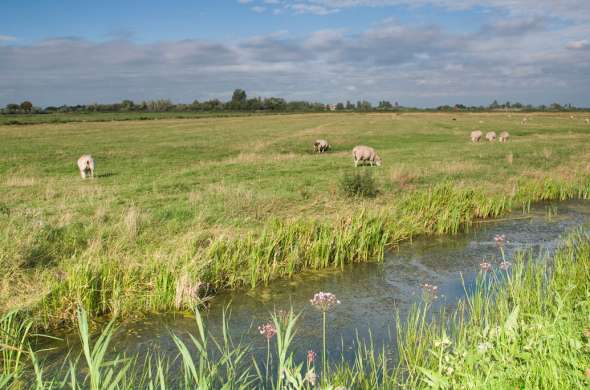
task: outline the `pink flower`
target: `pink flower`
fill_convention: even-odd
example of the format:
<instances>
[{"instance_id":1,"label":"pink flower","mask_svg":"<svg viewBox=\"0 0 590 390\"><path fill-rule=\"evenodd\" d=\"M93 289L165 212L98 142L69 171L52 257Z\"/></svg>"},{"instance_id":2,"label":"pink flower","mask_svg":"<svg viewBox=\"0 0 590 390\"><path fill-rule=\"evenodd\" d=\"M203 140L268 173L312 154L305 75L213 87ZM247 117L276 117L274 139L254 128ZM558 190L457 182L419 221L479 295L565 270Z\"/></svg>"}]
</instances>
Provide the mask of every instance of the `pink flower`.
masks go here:
<instances>
[{"instance_id":1,"label":"pink flower","mask_svg":"<svg viewBox=\"0 0 590 390\"><path fill-rule=\"evenodd\" d=\"M480 264L480 269L484 271L485 272L489 271L493 268L492 267L491 263L484 261L481 263Z\"/></svg>"},{"instance_id":2,"label":"pink flower","mask_svg":"<svg viewBox=\"0 0 590 390\"><path fill-rule=\"evenodd\" d=\"M277 334L276 329L274 325L270 323L268 323L258 327L260 334L264 336L269 340Z\"/></svg>"},{"instance_id":3,"label":"pink flower","mask_svg":"<svg viewBox=\"0 0 590 390\"><path fill-rule=\"evenodd\" d=\"M434 299L438 298L437 294L438 290L438 286L431 284L427 283L423 283L422 285L421 283L421 287L424 291L426 293L433 297Z\"/></svg>"},{"instance_id":4,"label":"pink flower","mask_svg":"<svg viewBox=\"0 0 590 390\"><path fill-rule=\"evenodd\" d=\"M310 365L314 362L316 357L316 353L312 350L309 350L307 353L307 364Z\"/></svg>"},{"instance_id":5,"label":"pink flower","mask_svg":"<svg viewBox=\"0 0 590 390\"><path fill-rule=\"evenodd\" d=\"M320 311L325 312L329 311L335 307L336 305L341 303L334 294L328 292L324 293L325 292L321 292L314 294L314 298L309 301L312 305L320 310Z\"/></svg>"},{"instance_id":6,"label":"pink flower","mask_svg":"<svg viewBox=\"0 0 590 390\"><path fill-rule=\"evenodd\" d=\"M506 261L502 261L499 266L502 270L506 271L510 268L511 264L510 262Z\"/></svg>"},{"instance_id":7,"label":"pink flower","mask_svg":"<svg viewBox=\"0 0 590 390\"><path fill-rule=\"evenodd\" d=\"M505 244L506 240L506 236L503 234L499 235L495 235L494 240L497 246L502 246Z\"/></svg>"}]
</instances>

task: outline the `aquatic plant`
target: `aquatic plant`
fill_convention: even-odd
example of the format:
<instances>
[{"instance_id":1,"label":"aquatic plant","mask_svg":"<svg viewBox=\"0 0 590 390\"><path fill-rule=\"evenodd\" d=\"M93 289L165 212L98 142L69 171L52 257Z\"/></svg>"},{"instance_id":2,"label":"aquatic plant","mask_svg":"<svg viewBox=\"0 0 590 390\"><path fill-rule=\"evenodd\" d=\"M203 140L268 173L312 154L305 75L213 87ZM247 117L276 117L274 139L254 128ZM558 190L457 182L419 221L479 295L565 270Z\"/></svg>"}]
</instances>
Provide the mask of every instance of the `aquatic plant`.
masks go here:
<instances>
[{"instance_id":1,"label":"aquatic plant","mask_svg":"<svg viewBox=\"0 0 590 390\"><path fill-rule=\"evenodd\" d=\"M437 299L438 297L438 286L433 284L427 283L422 283L420 286L424 292L425 296L428 300L433 299Z\"/></svg>"},{"instance_id":2,"label":"aquatic plant","mask_svg":"<svg viewBox=\"0 0 590 390\"><path fill-rule=\"evenodd\" d=\"M269 382L268 381L268 376L270 368L270 340L276 335L277 331L275 327L272 323L268 323L258 327L259 333L266 338L267 346L266 362L265 369L265 383Z\"/></svg>"},{"instance_id":3,"label":"aquatic plant","mask_svg":"<svg viewBox=\"0 0 590 390\"><path fill-rule=\"evenodd\" d=\"M492 270L492 265L490 262L484 261L480 263L479 266L482 271L487 272Z\"/></svg>"},{"instance_id":4,"label":"aquatic plant","mask_svg":"<svg viewBox=\"0 0 590 390\"><path fill-rule=\"evenodd\" d=\"M505 271L506 271L510 268L512 264L509 262L504 260L499 264L499 268Z\"/></svg>"},{"instance_id":5,"label":"aquatic plant","mask_svg":"<svg viewBox=\"0 0 590 390\"><path fill-rule=\"evenodd\" d=\"M326 329L327 323L326 314L335 308L335 306L341 303L334 294L327 292L320 292L313 295L315 296L309 301L313 306L322 312L322 377L326 379L327 373L327 359L326 336Z\"/></svg>"}]
</instances>

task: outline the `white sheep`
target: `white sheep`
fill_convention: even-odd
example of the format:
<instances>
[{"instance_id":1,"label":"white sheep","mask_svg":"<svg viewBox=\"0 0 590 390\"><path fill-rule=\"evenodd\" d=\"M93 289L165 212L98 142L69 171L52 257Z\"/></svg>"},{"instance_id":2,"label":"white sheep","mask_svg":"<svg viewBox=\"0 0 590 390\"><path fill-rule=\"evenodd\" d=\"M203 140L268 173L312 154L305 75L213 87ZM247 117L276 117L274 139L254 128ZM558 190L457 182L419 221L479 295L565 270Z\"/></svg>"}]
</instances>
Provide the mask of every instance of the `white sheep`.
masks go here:
<instances>
[{"instance_id":1,"label":"white sheep","mask_svg":"<svg viewBox=\"0 0 590 390\"><path fill-rule=\"evenodd\" d=\"M322 153L327 151L330 149L330 145L327 141L323 139L319 139L314 142L314 151L320 153Z\"/></svg>"},{"instance_id":2,"label":"white sheep","mask_svg":"<svg viewBox=\"0 0 590 390\"><path fill-rule=\"evenodd\" d=\"M77 164L80 171L80 176L84 179L90 176L90 177L94 178L95 162L91 155L83 155L78 159Z\"/></svg>"},{"instance_id":3,"label":"white sheep","mask_svg":"<svg viewBox=\"0 0 590 390\"><path fill-rule=\"evenodd\" d=\"M487 133L486 134L485 138L489 141L491 142L495 141L497 136L495 132L493 131Z\"/></svg>"},{"instance_id":4,"label":"white sheep","mask_svg":"<svg viewBox=\"0 0 590 390\"><path fill-rule=\"evenodd\" d=\"M381 166L382 160L378 155L373 148L366 146L361 145L354 147L352 152L355 166L356 167L361 163L368 163L372 166L374 165Z\"/></svg>"},{"instance_id":5,"label":"white sheep","mask_svg":"<svg viewBox=\"0 0 590 390\"><path fill-rule=\"evenodd\" d=\"M477 130L478 131L472 131L470 135L470 137L471 141L475 143L480 141L483 134L481 131Z\"/></svg>"}]
</instances>

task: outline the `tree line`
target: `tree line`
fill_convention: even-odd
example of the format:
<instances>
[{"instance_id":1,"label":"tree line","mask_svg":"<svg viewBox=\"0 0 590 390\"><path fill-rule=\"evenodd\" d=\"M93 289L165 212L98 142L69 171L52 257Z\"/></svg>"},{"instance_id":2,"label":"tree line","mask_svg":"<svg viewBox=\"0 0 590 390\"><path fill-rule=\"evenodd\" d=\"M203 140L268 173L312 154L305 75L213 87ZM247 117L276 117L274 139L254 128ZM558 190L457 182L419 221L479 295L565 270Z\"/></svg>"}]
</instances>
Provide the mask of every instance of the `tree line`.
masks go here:
<instances>
[{"instance_id":1,"label":"tree line","mask_svg":"<svg viewBox=\"0 0 590 390\"><path fill-rule=\"evenodd\" d=\"M212 99L201 102L197 100L187 104L181 103L174 103L167 99L150 100L137 103L131 100L124 100L118 103L108 104L69 105L40 107L35 106L28 100L18 104L14 103L8 104L0 110L0 114L8 115L29 114L78 113L152 112L208 112L231 111L258 112L311 112L334 111L370 112L381 111L430 111L453 112L467 111L471 112L488 111L568 111L583 110L568 104L562 105L558 103L554 103L548 106L543 105L535 106L528 104L506 102L501 104L494 100L489 106L468 106L461 104L439 106L435 108L427 108L405 107L396 102L392 103L386 100L379 101L377 105L365 100L340 102L333 104L303 101L287 101L282 98L273 97L265 98L258 97L248 98L245 90L237 89L232 94L231 100L224 102L218 99Z\"/></svg>"}]
</instances>

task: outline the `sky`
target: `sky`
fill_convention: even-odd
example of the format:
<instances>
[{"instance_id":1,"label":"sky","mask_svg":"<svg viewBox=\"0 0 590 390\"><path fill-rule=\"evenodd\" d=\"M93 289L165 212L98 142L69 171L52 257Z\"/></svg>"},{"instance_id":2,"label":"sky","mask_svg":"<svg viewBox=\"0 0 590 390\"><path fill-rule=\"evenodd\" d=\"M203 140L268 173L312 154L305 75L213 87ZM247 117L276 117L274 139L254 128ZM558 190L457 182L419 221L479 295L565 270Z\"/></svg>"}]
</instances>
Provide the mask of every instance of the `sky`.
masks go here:
<instances>
[{"instance_id":1,"label":"sky","mask_svg":"<svg viewBox=\"0 0 590 390\"><path fill-rule=\"evenodd\" d=\"M535 104L568 103L590 107L590 0L167 0L104 0L94 2L63 0L38 0L29 2L2 0L0 4L0 106L29 99L37 106L70 104L110 103L127 99L138 101L163 98L186 103L216 98L228 100L235 88L245 89L249 96L276 97L332 103L348 100L396 101L403 105L423 107L450 104L486 105L495 100Z\"/></svg>"}]
</instances>

